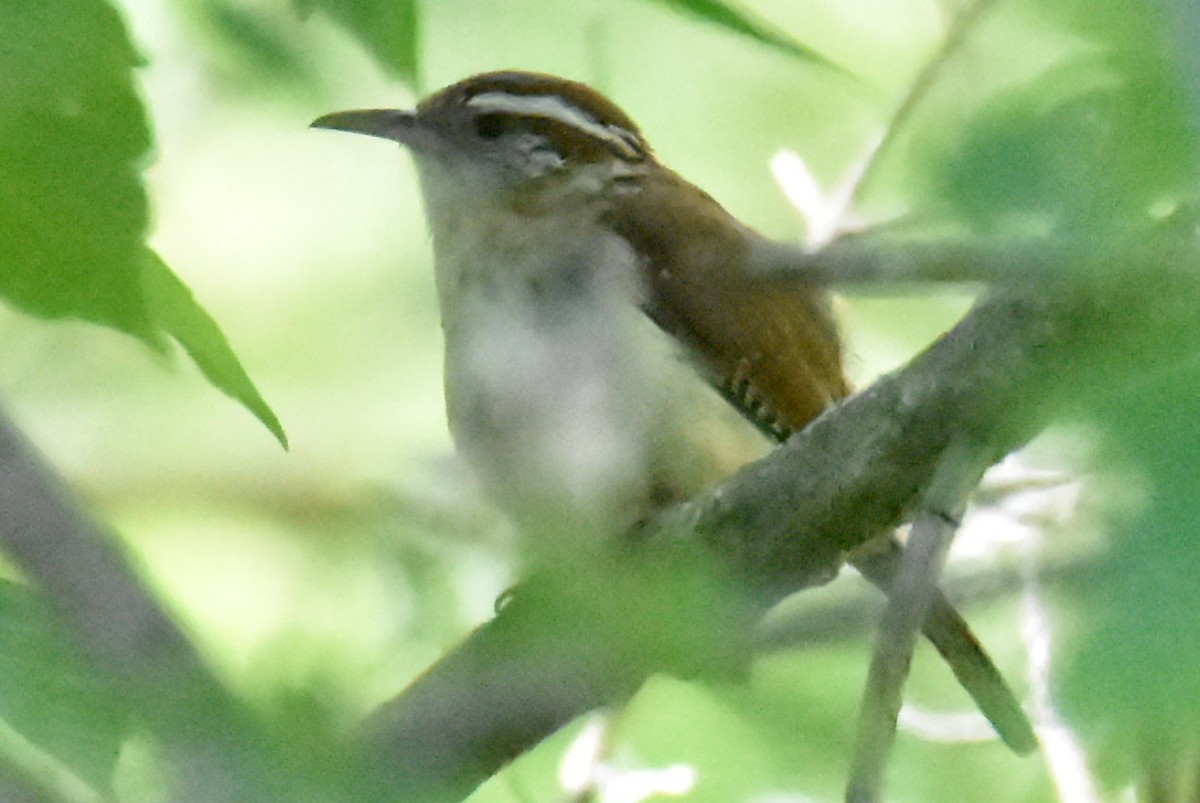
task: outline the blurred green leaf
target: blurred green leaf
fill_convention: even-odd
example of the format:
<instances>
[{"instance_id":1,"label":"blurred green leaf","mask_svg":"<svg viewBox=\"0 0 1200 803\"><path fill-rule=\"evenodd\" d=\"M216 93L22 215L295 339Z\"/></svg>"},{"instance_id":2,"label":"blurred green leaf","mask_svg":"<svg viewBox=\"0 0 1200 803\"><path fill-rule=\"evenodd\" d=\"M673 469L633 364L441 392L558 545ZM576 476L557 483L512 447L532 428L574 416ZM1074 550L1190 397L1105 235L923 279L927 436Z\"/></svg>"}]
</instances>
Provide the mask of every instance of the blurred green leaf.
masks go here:
<instances>
[{"instance_id":1,"label":"blurred green leaf","mask_svg":"<svg viewBox=\"0 0 1200 803\"><path fill-rule=\"evenodd\" d=\"M181 4L193 24L188 28L203 38L206 50L201 57L212 62L213 73L224 86L237 93L255 91L259 100L278 98L281 89L304 92L320 87L320 74L313 61L313 55L294 34L294 18L285 7L252 3L241 0L190 0Z\"/></svg>"},{"instance_id":2,"label":"blurred green leaf","mask_svg":"<svg viewBox=\"0 0 1200 803\"><path fill-rule=\"evenodd\" d=\"M1021 230L1043 233L1052 229L1090 236L1128 229L1129 224L1190 197L1195 185L1197 157L1185 99L1155 19L1137 0L1070 0L1052 5L1030 0L996 3L970 33L958 55L945 63L898 138L902 144L886 156L884 173L897 183L889 191L926 216L967 226L974 233Z\"/></svg>"},{"instance_id":3,"label":"blurred green leaf","mask_svg":"<svg viewBox=\"0 0 1200 803\"><path fill-rule=\"evenodd\" d=\"M757 42L787 55L835 69L841 73L845 70L816 51L749 13L723 0L653 0L659 4L668 6L741 36L745 36Z\"/></svg>"},{"instance_id":4,"label":"blurred green leaf","mask_svg":"<svg viewBox=\"0 0 1200 803\"><path fill-rule=\"evenodd\" d=\"M1190 192L1195 174L1195 155L1185 107L1155 36L1131 39L1126 35L1131 12L1114 13L1112 8L1127 3L1109 1L1107 14L1091 8L1074 16L1058 8L1053 20L1033 20L1045 32L1064 25L1059 56L1041 56L1051 64L1034 78L997 91L958 133L947 151L930 158L936 186L947 202L977 229L1002 226L1017 218L1076 230L1122 226L1145 215L1155 202L1177 200Z\"/></svg>"},{"instance_id":5,"label":"blurred green leaf","mask_svg":"<svg viewBox=\"0 0 1200 803\"><path fill-rule=\"evenodd\" d=\"M122 699L111 688L98 680L98 674L68 645L44 601L27 589L12 583L0 581L0 713L4 720L26 739L61 761L97 789L109 789L121 743L129 727L129 714Z\"/></svg>"},{"instance_id":6,"label":"blurred green leaf","mask_svg":"<svg viewBox=\"0 0 1200 803\"><path fill-rule=\"evenodd\" d=\"M359 38L367 46L378 61L392 71L409 86L416 86L419 78L419 13L416 0L292 0L300 15L306 15L319 8Z\"/></svg>"},{"instance_id":7,"label":"blurred green leaf","mask_svg":"<svg viewBox=\"0 0 1200 803\"><path fill-rule=\"evenodd\" d=\"M99 0L58 0L42 3L0 1L0 272L0 294L24 311L45 318L77 317L133 334L156 348L162 348L164 331L178 339L213 383L247 406L284 443L279 423L253 386L215 324L145 243L149 209L139 174L152 145L149 128L131 73L139 60L114 9Z\"/></svg>"},{"instance_id":8,"label":"blurred green leaf","mask_svg":"<svg viewBox=\"0 0 1200 803\"><path fill-rule=\"evenodd\" d=\"M151 253L146 261L143 275L145 292L154 323L178 341L213 385L240 402L262 422L286 449L287 437L277 417L261 396L240 363L217 324L194 299L190 291L158 257Z\"/></svg>"},{"instance_id":9,"label":"blurred green leaf","mask_svg":"<svg viewBox=\"0 0 1200 803\"><path fill-rule=\"evenodd\" d=\"M1162 9L1164 27L1167 31L1167 36L1177 56L1180 77L1183 85L1189 93L1193 125L1200 124L1200 53L1194 46L1195 32L1200 29L1200 6L1190 0L1159 0L1155 5Z\"/></svg>"},{"instance_id":10,"label":"blurred green leaf","mask_svg":"<svg viewBox=\"0 0 1200 803\"><path fill-rule=\"evenodd\" d=\"M1196 547L1200 523L1200 474L1196 470L1200 433L1195 424L1195 404L1200 395L1200 370L1194 368L1162 375L1107 400L1099 407L1097 421L1104 427L1105 447L1097 460L1110 484L1110 495L1125 506L1114 511L1113 543L1092 583L1085 641L1061 682L1064 706L1100 750L1096 766L1113 766L1119 757L1146 759L1194 749L1200 727L1200 617L1200 551Z\"/></svg>"},{"instance_id":11,"label":"blurred green leaf","mask_svg":"<svg viewBox=\"0 0 1200 803\"><path fill-rule=\"evenodd\" d=\"M1195 366L1164 373L1154 359L1189 349L1184 333L1172 332L1169 341L1134 343L1128 336L1115 339L1129 350L1099 355L1113 369L1112 391L1101 398L1080 398L1081 414L1098 429L1101 447L1095 459L1099 496L1106 503L1111 544L1089 582L1081 588L1085 631L1055 690L1070 719L1089 743L1092 767L1110 784L1127 784L1132 772L1146 772L1144 763L1194 751L1200 718L1200 626L1195 613L1200 607L1200 554L1195 547L1200 518L1200 476L1195 469L1200 440L1194 421L1195 401L1200 393L1200 371ZM1031 110L1039 97L1061 100L1042 114L1024 115L1026 152L1037 154L1010 175L1006 190L1019 200L1021 183L1029 187L1028 202L1054 221L1097 238L1131 229L1160 203L1177 202L1194 194L1198 150L1189 111L1155 17L1144 4L1120 0L1038 6L1053 25L1067 25L1088 48L1074 69L1110 73L1110 81L1062 80L1063 72L1049 73L1032 88L1024 109ZM1145 308L1122 302L1122 294L1160 293L1160 304L1183 303L1194 285L1169 273L1184 266L1166 264L1128 275L1126 288L1115 282L1095 285L1096 308L1113 330L1143 331L1145 323L1131 311ZM1134 360L1136 383L1121 377ZM1009 151L1003 170L1022 163Z\"/></svg>"}]
</instances>

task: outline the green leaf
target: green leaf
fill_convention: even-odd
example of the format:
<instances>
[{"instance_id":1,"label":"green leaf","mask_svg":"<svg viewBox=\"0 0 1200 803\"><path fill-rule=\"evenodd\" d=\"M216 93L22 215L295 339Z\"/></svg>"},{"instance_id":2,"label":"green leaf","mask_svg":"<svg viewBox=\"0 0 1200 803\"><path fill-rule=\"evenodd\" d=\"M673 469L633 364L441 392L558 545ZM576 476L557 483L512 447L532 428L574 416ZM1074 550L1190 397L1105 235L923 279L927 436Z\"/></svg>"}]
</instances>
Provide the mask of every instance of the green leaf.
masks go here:
<instances>
[{"instance_id":1,"label":"green leaf","mask_svg":"<svg viewBox=\"0 0 1200 803\"><path fill-rule=\"evenodd\" d=\"M787 55L835 69L839 72L844 72L843 68L835 64L821 54L767 23L723 0L654 0L659 3L679 10L701 20L721 27L730 32L748 37L757 42Z\"/></svg>"},{"instance_id":2,"label":"green leaf","mask_svg":"<svg viewBox=\"0 0 1200 803\"><path fill-rule=\"evenodd\" d=\"M277 417L261 396L240 363L217 324L194 299L189 288L152 252L143 270L143 286L154 323L180 343L212 384L241 403L261 421L286 449L287 437Z\"/></svg>"},{"instance_id":3,"label":"green leaf","mask_svg":"<svg viewBox=\"0 0 1200 803\"><path fill-rule=\"evenodd\" d=\"M367 46L378 61L390 69L409 86L417 85L419 72L418 54L419 46L419 14L416 0L292 0L302 17L319 8L360 39Z\"/></svg>"},{"instance_id":4,"label":"green leaf","mask_svg":"<svg viewBox=\"0 0 1200 803\"><path fill-rule=\"evenodd\" d=\"M245 3L241 0L187 0L178 4L191 23L190 31L203 46L195 56L205 65L206 72L222 91L234 95L254 94L253 102L278 100L281 93L292 95L313 91L322 84L314 53L295 35L295 18L286 7Z\"/></svg>"},{"instance_id":5,"label":"green leaf","mask_svg":"<svg viewBox=\"0 0 1200 803\"><path fill-rule=\"evenodd\" d=\"M50 0L34 3L0 0L0 193L0 296L21 310L43 318L76 317L132 334L157 349L164 348L164 333L178 339L215 386L242 402L285 444L279 422L252 385L215 324L144 242L150 213L140 174L152 146L149 126L133 81L133 68L140 64L123 24L112 7L98 0Z\"/></svg>"},{"instance_id":6,"label":"green leaf","mask_svg":"<svg viewBox=\"0 0 1200 803\"><path fill-rule=\"evenodd\" d=\"M1087 588L1093 596L1087 605L1086 634L1080 650L1060 679L1061 700L1067 712L1100 750L1096 766L1114 765L1121 756L1147 758L1195 749L1196 724L1200 717L1200 621L1195 613L1200 609L1200 551L1196 547L1200 521L1200 477L1196 470L1200 433L1195 424L1195 401L1200 393L1200 371L1193 366L1165 374L1150 374L1149 380L1097 404L1097 420L1104 428L1104 447L1096 463L1108 477L1108 495L1125 504L1111 513L1112 543Z\"/></svg>"},{"instance_id":7,"label":"green leaf","mask_svg":"<svg viewBox=\"0 0 1200 803\"><path fill-rule=\"evenodd\" d=\"M930 192L921 194L922 202L961 219L977 231L1010 229L1014 224L1081 232L1120 230L1155 206L1164 206L1192 195L1196 173L1195 148L1184 96L1177 85L1174 69L1142 5L1124 0L1069 1L1052 5L1026 0L995 5L966 46L971 58L948 64L925 109L911 152L933 180ZM1023 59L1010 58L1018 49Z\"/></svg>"},{"instance_id":8,"label":"green leaf","mask_svg":"<svg viewBox=\"0 0 1200 803\"><path fill-rule=\"evenodd\" d=\"M999 95L980 116L968 125L956 149L941 156L936 169L945 196L977 227L1002 223L1006 215L1038 215L1068 229L1119 227L1160 199L1184 196L1190 184L1194 161L1182 105L1171 87L1154 75L1122 74L1097 59L1072 63L1023 88Z\"/></svg>"},{"instance_id":9,"label":"green leaf","mask_svg":"<svg viewBox=\"0 0 1200 803\"><path fill-rule=\"evenodd\" d=\"M19 308L42 317L78 317L117 328L157 345L139 284L148 212L139 172L150 146L150 132L131 78L138 59L113 8L95 0L61 0L33 3L6 0L0 6L0 144L0 293Z\"/></svg>"}]
</instances>

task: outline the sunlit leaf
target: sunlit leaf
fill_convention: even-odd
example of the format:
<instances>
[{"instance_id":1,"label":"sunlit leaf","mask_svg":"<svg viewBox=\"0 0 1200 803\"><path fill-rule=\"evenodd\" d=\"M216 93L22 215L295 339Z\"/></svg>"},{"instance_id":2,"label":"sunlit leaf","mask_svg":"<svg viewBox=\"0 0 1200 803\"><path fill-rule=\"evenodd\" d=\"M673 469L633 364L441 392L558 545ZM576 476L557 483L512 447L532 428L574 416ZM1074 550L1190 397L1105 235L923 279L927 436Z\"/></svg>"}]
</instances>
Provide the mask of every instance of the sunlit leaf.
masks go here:
<instances>
[{"instance_id":1,"label":"sunlit leaf","mask_svg":"<svg viewBox=\"0 0 1200 803\"><path fill-rule=\"evenodd\" d=\"M246 376L214 323L145 243L149 213L140 173L148 158L151 142L149 127L132 78L139 60L120 19L112 8L99 0L57 0L43 3L0 2L0 210L0 295L22 310L44 318L76 317L131 333L159 349L166 333L178 339L212 382L247 406L283 442L280 425Z\"/></svg>"},{"instance_id":2,"label":"sunlit leaf","mask_svg":"<svg viewBox=\"0 0 1200 803\"><path fill-rule=\"evenodd\" d=\"M132 70L138 61L119 18L110 6L95 0L61 0L43 3L0 3L0 221L0 294L25 311L45 317L79 317L132 333L150 342L158 342L140 288L140 266L146 250L143 240L149 215L139 173L150 147L150 132L133 85Z\"/></svg>"},{"instance_id":3,"label":"sunlit leaf","mask_svg":"<svg viewBox=\"0 0 1200 803\"><path fill-rule=\"evenodd\" d=\"M277 417L261 396L240 363L217 324L194 299L190 291L168 267L153 254L147 259L144 271L144 287L154 323L180 343L208 379L218 388L240 402L256 416L286 448L287 438Z\"/></svg>"}]
</instances>

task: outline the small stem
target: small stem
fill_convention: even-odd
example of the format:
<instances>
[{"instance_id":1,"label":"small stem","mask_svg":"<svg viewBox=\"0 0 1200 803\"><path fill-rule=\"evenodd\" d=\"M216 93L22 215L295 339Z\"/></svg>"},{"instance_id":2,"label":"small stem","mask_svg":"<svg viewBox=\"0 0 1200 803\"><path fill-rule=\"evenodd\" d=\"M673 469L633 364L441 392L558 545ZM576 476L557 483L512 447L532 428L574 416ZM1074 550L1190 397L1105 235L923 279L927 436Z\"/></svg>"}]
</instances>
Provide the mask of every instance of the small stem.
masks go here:
<instances>
[{"instance_id":1,"label":"small stem","mask_svg":"<svg viewBox=\"0 0 1200 803\"><path fill-rule=\"evenodd\" d=\"M980 460L978 448L960 443L951 444L939 461L924 495L920 512L914 521L898 575L889 595L889 604L881 621L864 694L846 799L850 803L873 803L880 799L883 775L895 735L897 719L918 633L937 593L937 581L955 530L959 525L969 495L980 479L985 460Z\"/></svg>"},{"instance_id":2,"label":"small stem","mask_svg":"<svg viewBox=\"0 0 1200 803\"><path fill-rule=\"evenodd\" d=\"M879 139L873 143L865 163L851 188L847 208L852 208L875 173L883 155L895 141L899 132L931 89L939 74L950 58L964 43L968 34L981 16L994 4L997 0L977 0L962 8L949 25L940 47L924 65L914 78L905 96L893 112Z\"/></svg>"}]
</instances>

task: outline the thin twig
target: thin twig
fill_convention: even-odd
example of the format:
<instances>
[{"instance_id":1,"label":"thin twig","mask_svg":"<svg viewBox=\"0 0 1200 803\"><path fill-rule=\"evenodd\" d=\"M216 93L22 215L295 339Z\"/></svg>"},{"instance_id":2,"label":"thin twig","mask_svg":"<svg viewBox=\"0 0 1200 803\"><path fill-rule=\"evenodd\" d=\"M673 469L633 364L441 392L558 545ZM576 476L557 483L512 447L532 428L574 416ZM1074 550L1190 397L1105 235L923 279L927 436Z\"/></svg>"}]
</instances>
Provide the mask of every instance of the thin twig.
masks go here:
<instances>
[{"instance_id":1,"label":"thin twig","mask_svg":"<svg viewBox=\"0 0 1200 803\"><path fill-rule=\"evenodd\" d=\"M842 644L871 635L877 627L886 603L865 581L857 584L849 583L825 590L812 598L798 597L773 613L757 632L756 648L765 654L807 649L828 644ZM1023 569L1006 560L989 560L986 564L967 570L960 569L943 577L940 586L959 611L965 613L992 605L1012 602L1022 593L1024 586ZM1043 557L1038 576L1050 587L1078 581L1094 569L1094 556L1091 552L1056 549L1051 556Z\"/></svg>"},{"instance_id":2,"label":"thin twig","mask_svg":"<svg viewBox=\"0 0 1200 803\"><path fill-rule=\"evenodd\" d=\"M1016 754L1023 755L1035 749L1036 743L1031 724L1020 703L962 616L936 588L922 620L922 631L945 660L960 684L968 693L1002 739ZM853 564L863 577L891 595L903 566L902 553L895 539L887 539L855 552Z\"/></svg>"},{"instance_id":3,"label":"thin twig","mask_svg":"<svg viewBox=\"0 0 1200 803\"><path fill-rule=\"evenodd\" d=\"M1086 281L1135 282L1140 271L1151 269L1167 279L1189 281L1200 261L1200 244L1194 234L1200 223L1200 209L1185 205L1167 218L1135 221L1126 229L1106 236L1050 235L1003 235L992 237L933 238L899 234L882 225L840 237L816 252L788 243L771 243L755 253L751 269L765 278L783 278L845 289L867 286L871 292L911 290L915 286L938 284L971 284L998 287L1026 288L1034 281L1044 286L1044 292L1073 293Z\"/></svg>"},{"instance_id":4,"label":"thin twig","mask_svg":"<svg viewBox=\"0 0 1200 803\"><path fill-rule=\"evenodd\" d=\"M895 735L897 719L918 633L937 594L937 581L954 533L965 511L968 497L982 475L980 455L986 451L957 440L952 442L940 459L924 496L921 511L914 521L899 573L890 595L890 601L881 622L863 700L846 799L851 803L874 803L880 799L884 769Z\"/></svg>"},{"instance_id":5,"label":"thin twig","mask_svg":"<svg viewBox=\"0 0 1200 803\"><path fill-rule=\"evenodd\" d=\"M1162 369L1194 360L1200 332L1196 237L1153 232L1108 255L1107 265L1139 272L1141 281L1084 272L1075 261L1056 266L1064 278L1052 293L1033 283L1015 283L989 293L964 320L905 368L883 378L818 419L766 459L746 467L711 492L680 507L645 536L650 543L678 542L718 561L732 579L740 579L766 609L796 590L831 579L847 552L894 528L919 502L943 451L955 440L985 438L993 454L979 458L989 464L1024 443L1067 404L1113 392L1145 377L1147 364ZM413 784L441 790L438 801L463 796L513 758L584 711L625 699L645 678L623 656L606 666L603 647L582 624L555 617L538 634L536 623L520 623L521 613L537 613L520 595L403 693L380 708L364 728L366 757L381 789L405 792L379 798L413 801ZM939 265L954 261L928 242L921 249ZM867 262L886 260L890 254L858 251ZM706 623L716 639L739 636ZM1002 251L984 249L991 260L1004 259ZM1040 268L1051 267L1043 253Z\"/></svg>"},{"instance_id":6,"label":"thin twig","mask_svg":"<svg viewBox=\"0 0 1200 803\"><path fill-rule=\"evenodd\" d=\"M897 139L899 133L934 85L939 72L963 43L975 22L997 0L978 0L962 9L949 26L940 46L909 84L908 90L884 127L869 138L861 154L827 193L822 191L816 178L802 157L793 151L780 151L772 161L772 170L785 193L805 223L804 252L815 253L849 233L863 230L863 223L855 212L856 202L877 171L883 155Z\"/></svg>"},{"instance_id":7,"label":"thin twig","mask_svg":"<svg viewBox=\"0 0 1200 803\"><path fill-rule=\"evenodd\" d=\"M850 188L847 209L852 209L855 202L877 172L882 157L897 139L899 133L934 85L942 68L948 63L952 55L963 45L976 22L998 0L977 0L962 8L951 22L939 48L923 66L912 81L905 96L892 114L880 137L874 142L865 162Z\"/></svg>"},{"instance_id":8,"label":"thin twig","mask_svg":"<svg viewBox=\"0 0 1200 803\"><path fill-rule=\"evenodd\" d=\"M765 611L791 592L832 578L847 551L893 529L917 501L947 443L958 437L987 433L996 460L1045 426L1059 389L1070 386L1073 396L1114 387L1112 352L1130 352L1132 334L1087 313L1088 295L999 292L982 301L962 323L906 368L879 381L820 418L763 461L745 468L712 492L677 509L648 539L684 543L715 559L758 596ZM551 616L539 630L536 622L521 623L522 616L538 614L527 595L520 595L401 694L378 709L363 728L364 748L381 790L404 790L405 800L460 799L505 764L583 712L626 699L646 676L628 673L628 655L608 664L603 644L580 622ZM1171 341L1153 340L1158 364L1189 358L1197 329L1194 294L1173 292L1180 303L1164 305L1157 287L1147 301L1156 315L1136 318L1172 334ZM1162 342L1180 345L1172 354L1163 353ZM433 798L413 793L424 788L440 792ZM738 635L713 632L716 640ZM1106 359L1089 357L1094 349Z\"/></svg>"}]
</instances>

